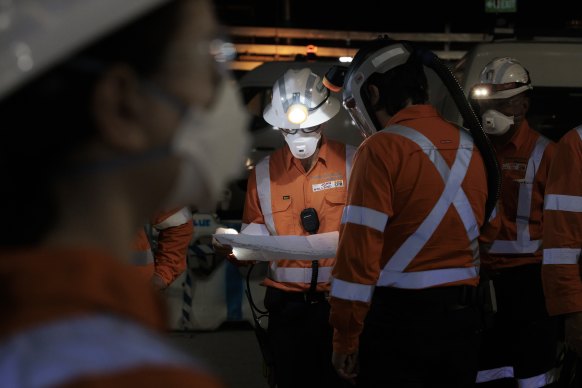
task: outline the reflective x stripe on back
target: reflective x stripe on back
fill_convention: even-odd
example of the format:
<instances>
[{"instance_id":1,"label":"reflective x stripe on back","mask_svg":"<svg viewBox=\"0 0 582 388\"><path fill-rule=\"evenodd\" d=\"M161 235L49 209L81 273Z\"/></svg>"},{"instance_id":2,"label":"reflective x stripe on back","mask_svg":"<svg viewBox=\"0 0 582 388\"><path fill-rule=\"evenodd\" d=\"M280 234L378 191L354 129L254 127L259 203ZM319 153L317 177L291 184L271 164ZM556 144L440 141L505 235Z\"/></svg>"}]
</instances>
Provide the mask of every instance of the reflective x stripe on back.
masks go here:
<instances>
[{"instance_id":1,"label":"reflective x stripe on back","mask_svg":"<svg viewBox=\"0 0 582 388\"><path fill-rule=\"evenodd\" d=\"M356 147L349 145L346 144L346 187L349 188L349 182L352 168L353 164L353 160L355 153L357 149Z\"/></svg>"},{"instance_id":2,"label":"reflective x stripe on back","mask_svg":"<svg viewBox=\"0 0 582 388\"><path fill-rule=\"evenodd\" d=\"M145 366L155 366L195 368L196 362L164 343L157 334L129 321L110 316L103 315L59 321L33 328L6 339L0 343L0 374L3 387L23 387L36 388L51 387L65 384L79 378L100 375L110 375Z\"/></svg>"},{"instance_id":3,"label":"reflective x stripe on back","mask_svg":"<svg viewBox=\"0 0 582 388\"><path fill-rule=\"evenodd\" d=\"M414 129L398 125L394 125L384 130L385 132L394 133L407 138L419 146L436 168L445 183L445 187L439 199L429 214L423 221L415 233L408 238L388 261L381 273L377 285L382 286L392 286L402 288L422 288L450 282L474 278L478 271L478 244L479 228L470 203L461 186L468 169L473 153L473 142L471 137L464 129L460 129L460 141L453 166L449 169L448 165L438 150L430 140ZM429 271L409 272L404 271L428 241L444 217L451 205L455 207L465 228L473 254L473 266L466 268L456 268L438 269Z\"/></svg>"},{"instance_id":4,"label":"reflective x stripe on back","mask_svg":"<svg viewBox=\"0 0 582 388\"><path fill-rule=\"evenodd\" d=\"M526 171L524 181L520 186L518 197L516 220L517 239L513 241L505 240L495 240L489 250L490 254L515 254L534 253L541 248L541 240L530 240L530 234L529 229L531 210L532 195L535 177L540 165L545 149L550 142L547 138L540 136L528 161L528 165Z\"/></svg>"}]
</instances>

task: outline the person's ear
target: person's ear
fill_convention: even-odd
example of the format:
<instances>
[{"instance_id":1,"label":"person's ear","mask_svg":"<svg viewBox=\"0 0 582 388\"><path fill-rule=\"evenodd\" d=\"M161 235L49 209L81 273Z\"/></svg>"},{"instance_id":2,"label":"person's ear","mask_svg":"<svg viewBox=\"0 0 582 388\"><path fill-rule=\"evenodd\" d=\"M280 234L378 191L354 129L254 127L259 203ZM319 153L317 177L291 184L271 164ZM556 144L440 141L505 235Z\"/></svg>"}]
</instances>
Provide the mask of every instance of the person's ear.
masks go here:
<instances>
[{"instance_id":1,"label":"person's ear","mask_svg":"<svg viewBox=\"0 0 582 388\"><path fill-rule=\"evenodd\" d=\"M146 110L144 97L140 90L140 84L138 76L128 65L116 65L106 71L97 82L93 96L92 109L99 134L106 142L114 147L129 150L141 150L146 148L148 144L148 138L144 129L142 116Z\"/></svg>"},{"instance_id":2,"label":"person's ear","mask_svg":"<svg viewBox=\"0 0 582 388\"><path fill-rule=\"evenodd\" d=\"M370 83L367 87L371 106L376 107L380 99L380 94L379 90L377 86Z\"/></svg>"}]
</instances>

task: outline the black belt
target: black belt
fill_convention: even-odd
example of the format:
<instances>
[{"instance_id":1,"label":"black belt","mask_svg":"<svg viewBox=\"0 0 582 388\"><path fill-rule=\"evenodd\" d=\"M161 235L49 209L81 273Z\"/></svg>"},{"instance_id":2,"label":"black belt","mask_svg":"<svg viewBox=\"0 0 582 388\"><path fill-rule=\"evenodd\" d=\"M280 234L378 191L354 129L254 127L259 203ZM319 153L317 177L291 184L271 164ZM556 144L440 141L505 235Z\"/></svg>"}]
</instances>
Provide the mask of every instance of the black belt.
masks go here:
<instances>
[{"instance_id":1,"label":"black belt","mask_svg":"<svg viewBox=\"0 0 582 388\"><path fill-rule=\"evenodd\" d=\"M412 309L435 309L439 310L443 309L449 311L465 308L476 304L477 298L477 288L473 286L463 285L457 286L438 287L422 289L402 289L391 287L376 287L374 297L407 308L408 306Z\"/></svg>"},{"instance_id":2,"label":"black belt","mask_svg":"<svg viewBox=\"0 0 582 388\"><path fill-rule=\"evenodd\" d=\"M285 302L306 303L318 303L322 302L327 301L328 297L328 292L290 292L280 291L281 300Z\"/></svg>"}]
</instances>

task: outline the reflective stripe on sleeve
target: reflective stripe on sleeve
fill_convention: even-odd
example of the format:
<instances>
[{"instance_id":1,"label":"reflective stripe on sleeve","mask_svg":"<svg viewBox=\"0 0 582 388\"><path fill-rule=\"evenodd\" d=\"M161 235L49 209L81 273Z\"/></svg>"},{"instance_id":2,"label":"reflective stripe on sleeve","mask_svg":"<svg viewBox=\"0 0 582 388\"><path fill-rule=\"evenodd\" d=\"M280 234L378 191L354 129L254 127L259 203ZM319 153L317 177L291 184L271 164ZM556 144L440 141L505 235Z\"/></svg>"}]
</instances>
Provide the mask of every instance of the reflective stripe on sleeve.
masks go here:
<instances>
[{"instance_id":1,"label":"reflective stripe on sleeve","mask_svg":"<svg viewBox=\"0 0 582 388\"><path fill-rule=\"evenodd\" d=\"M279 267L275 266L271 266L269 269L269 277L273 280L278 282L297 283L311 283L312 268ZM317 283L326 283L330 281L332 267L318 267L318 276Z\"/></svg>"},{"instance_id":2,"label":"reflective stripe on sleeve","mask_svg":"<svg viewBox=\"0 0 582 388\"><path fill-rule=\"evenodd\" d=\"M387 214L381 212L376 210L364 207L352 205L344 206L341 223L342 224L351 223L366 226L383 233L389 218Z\"/></svg>"},{"instance_id":3,"label":"reflective stripe on sleeve","mask_svg":"<svg viewBox=\"0 0 582 388\"><path fill-rule=\"evenodd\" d=\"M60 386L76 379L98 375L108 375L146 366L189 367L195 366L195 362L165 343L158 334L148 330L131 322L113 316L100 316L69 319L33 328L3 340L0 350L0 372L3 387L32 387L39 388Z\"/></svg>"},{"instance_id":4,"label":"reflective stripe on sleeve","mask_svg":"<svg viewBox=\"0 0 582 388\"><path fill-rule=\"evenodd\" d=\"M162 230L166 229L170 227L174 227L185 224L192 221L192 216L191 212L188 208L184 207L177 212L172 215L161 222L152 226L158 230Z\"/></svg>"},{"instance_id":5,"label":"reflective stripe on sleeve","mask_svg":"<svg viewBox=\"0 0 582 388\"><path fill-rule=\"evenodd\" d=\"M570 212L582 212L582 196L563 195L553 194L549 194L545 196L545 210L567 211Z\"/></svg>"},{"instance_id":6,"label":"reflective stripe on sleeve","mask_svg":"<svg viewBox=\"0 0 582 388\"><path fill-rule=\"evenodd\" d=\"M543 265L562 264L578 264L581 252L581 248L552 248L548 249L543 249Z\"/></svg>"},{"instance_id":7,"label":"reflective stripe on sleeve","mask_svg":"<svg viewBox=\"0 0 582 388\"><path fill-rule=\"evenodd\" d=\"M465 268L453 268L411 272L407 272L393 271L384 269L381 273L376 286L388 286L407 289L421 289L447 283L476 278L479 270L478 267L469 267Z\"/></svg>"},{"instance_id":8,"label":"reflective stripe on sleeve","mask_svg":"<svg viewBox=\"0 0 582 388\"><path fill-rule=\"evenodd\" d=\"M349 282L345 281L335 278L332 279L331 290L330 295L334 297L346 300L353 301L370 302L375 286Z\"/></svg>"}]
</instances>

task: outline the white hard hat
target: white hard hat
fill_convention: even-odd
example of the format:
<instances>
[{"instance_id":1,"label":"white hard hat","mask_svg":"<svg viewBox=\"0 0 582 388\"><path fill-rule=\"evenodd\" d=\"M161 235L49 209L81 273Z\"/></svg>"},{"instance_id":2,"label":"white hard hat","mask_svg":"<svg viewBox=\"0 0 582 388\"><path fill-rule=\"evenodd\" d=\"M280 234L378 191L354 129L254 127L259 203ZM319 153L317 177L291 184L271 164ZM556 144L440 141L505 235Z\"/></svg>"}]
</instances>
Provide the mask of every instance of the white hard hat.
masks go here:
<instances>
[{"instance_id":1,"label":"white hard hat","mask_svg":"<svg viewBox=\"0 0 582 388\"><path fill-rule=\"evenodd\" d=\"M109 32L169 0L14 0L0 2L0 98L4 97L21 84Z\"/></svg>"},{"instance_id":2,"label":"white hard hat","mask_svg":"<svg viewBox=\"0 0 582 388\"><path fill-rule=\"evenodd\" d=\"M474 86L471 91L471 98L476 99L503 99L508 98L532 89L531 80L528 71L515 59L507 57L494 59L485 66L480 75L480 84Z\"/></svg>"},{"instance_id":3,"label":"white hard hat","mask_svg":"<svg viewBox=\"0 0 582 388\"><path fill-rule=\"evenodd\" d=\"M328 121L338 113L340 108L339 101L330 95L330 91L323 85L321 77L315 74L308 67L300 70L290 69L276 81L273 87L271 103L266 106L263 113L264 120L274 127L289 129L296 129L313 127Z\"/></svg>"}]
</instances>

